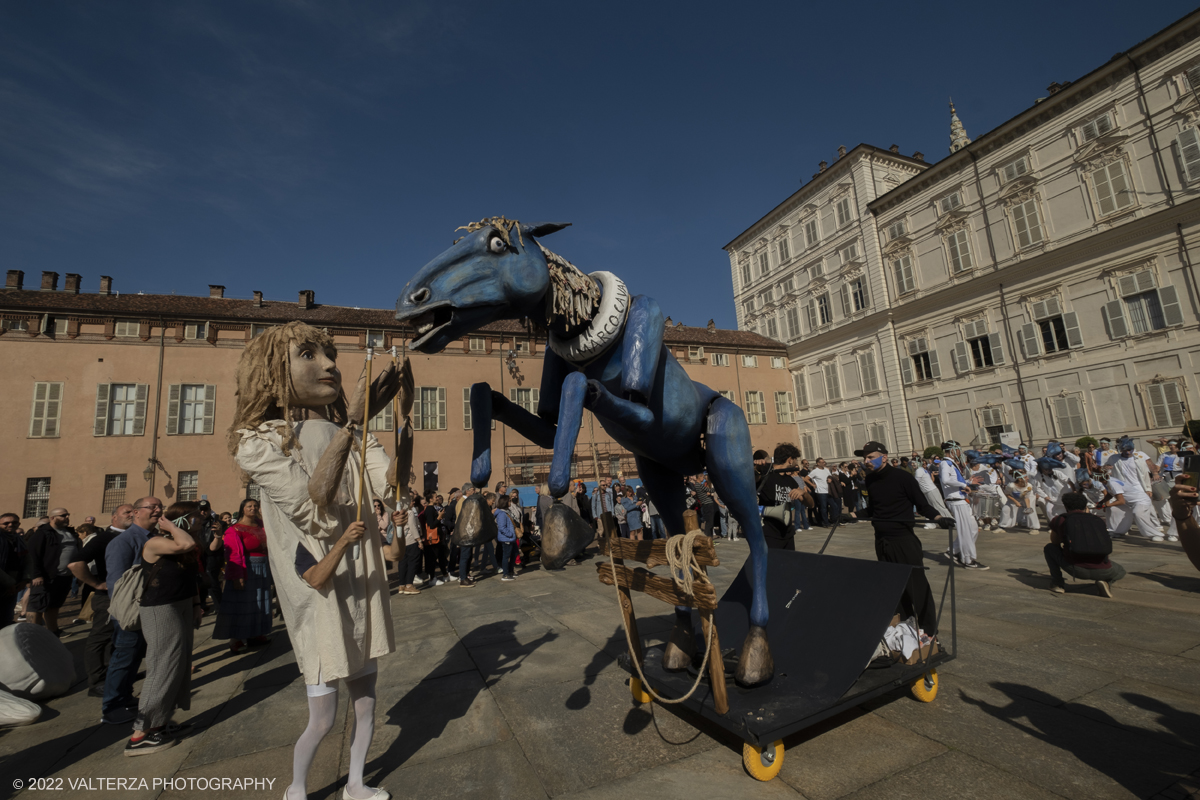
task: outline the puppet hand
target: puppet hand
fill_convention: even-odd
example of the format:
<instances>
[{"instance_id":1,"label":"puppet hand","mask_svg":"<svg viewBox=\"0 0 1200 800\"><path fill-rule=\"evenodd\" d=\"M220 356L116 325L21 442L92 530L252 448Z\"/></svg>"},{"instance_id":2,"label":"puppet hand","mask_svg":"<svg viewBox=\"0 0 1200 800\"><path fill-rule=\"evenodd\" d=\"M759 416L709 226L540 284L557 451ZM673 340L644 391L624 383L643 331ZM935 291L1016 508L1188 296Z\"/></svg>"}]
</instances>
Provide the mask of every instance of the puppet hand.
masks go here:
<instances>
[{"instance_id":1,"label":"puppet hand","mask_svg":"<svg viewBox=\"0 0 1200 800\"><path fill-rule=\"evenodd\" d=\"M1195 488L1184 485L1175 485L1170 491L1169 500L1173 517L1177 520L1183 520L1189 517L1200 499L1200 492Z\"/></svg>"},{"instance_id":2,"label":"puppet hand","mask_svg":"<svg viewBox=\"0 0 1200 800\"><path fill-rule=\"evenodd\" d=\"M394 365L388 364L372 382L370 389L370 413L372 418L390 403L399 389L399 374ZM349 424L363 425L364 403L367 390L365 366L348 401L347 417Z\"/></svg>"}]
</instances>

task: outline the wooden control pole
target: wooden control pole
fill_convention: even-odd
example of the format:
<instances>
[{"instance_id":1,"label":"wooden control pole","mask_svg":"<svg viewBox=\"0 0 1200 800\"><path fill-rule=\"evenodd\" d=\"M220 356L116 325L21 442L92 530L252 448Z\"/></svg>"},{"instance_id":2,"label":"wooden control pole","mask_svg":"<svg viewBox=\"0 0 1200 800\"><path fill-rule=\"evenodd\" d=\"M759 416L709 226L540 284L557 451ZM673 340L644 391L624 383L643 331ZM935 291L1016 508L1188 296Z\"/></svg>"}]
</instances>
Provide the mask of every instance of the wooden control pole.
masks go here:
<instances>
[{"instance_id":1,"label":"wooden control pole","mask_svg":"<svg viewBox=\"0 0 1200 800\"><path fill-rule=\"evenodd\" d=\"M365 469L367 442L367 430L370 420L370 398L373 348L368 347L366 358L366 390L364 394L364 408L363 425L361 433L362 438L360 456L359 482L357 496L357 521L362 521L362 512L365 484Z\"/></svg>"}]
</instances>

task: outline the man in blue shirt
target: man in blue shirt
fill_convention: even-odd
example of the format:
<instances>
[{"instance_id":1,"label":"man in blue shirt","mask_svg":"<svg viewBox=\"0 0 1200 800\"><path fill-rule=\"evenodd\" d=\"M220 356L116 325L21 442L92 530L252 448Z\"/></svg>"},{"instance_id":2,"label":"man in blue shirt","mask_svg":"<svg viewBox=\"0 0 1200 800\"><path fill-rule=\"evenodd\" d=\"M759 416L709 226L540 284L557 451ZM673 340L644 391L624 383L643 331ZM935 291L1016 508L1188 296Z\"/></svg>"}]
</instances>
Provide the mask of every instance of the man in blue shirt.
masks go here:
<instances>
[{"instance_id":1,"label":"man in blue shirt","mask_svg":"<svg viewBox=\"0 0 1200 800\"><path fill-rule=\"evenodd\" d=\"M147 645L141 631L124 631L119 621L113 618L113 650L106 675L102 705L102 721L111 724L123 724L131 722L136 716L136 702L132 693L134 681ZM142 549L162 515L164 507L158 498L144 497L134 503L133 524L109 543L105 551L108 587L111 593L126 570L141 563Z\"/></svg>"}]
</instances>

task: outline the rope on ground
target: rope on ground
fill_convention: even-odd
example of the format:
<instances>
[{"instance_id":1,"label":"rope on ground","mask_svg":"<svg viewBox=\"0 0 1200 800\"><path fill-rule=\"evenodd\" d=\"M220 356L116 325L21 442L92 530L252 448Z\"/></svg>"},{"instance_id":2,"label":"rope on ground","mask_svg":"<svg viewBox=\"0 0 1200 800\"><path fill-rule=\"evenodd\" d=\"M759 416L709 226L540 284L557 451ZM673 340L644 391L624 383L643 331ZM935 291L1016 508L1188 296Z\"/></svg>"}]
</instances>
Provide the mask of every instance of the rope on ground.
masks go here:
<instances>
[{"instance_id":1,"label":"rope on ground","mask_svg":"<svg viewBox=\"0 0 1200 800\"><path fill-rule=\"evenodd\" d=\"M695 530L683 535L670 536L665 543L666 556L673 580L684 594L692 597L694 584L697 579L705 583L709 582L707 576L702 572L695 555L694 543L698 537L705 536L701 530ZM715 634L715 621L710 614L708 638L703 659L696 679L691 688L686 694L676 699L667 699L657 693L646 678L639 660L633 656L635 652L625 614L621 612L622 624L630 654L644 689L656 700L664 704L679 704L690 698L698 688L705 674ZM611 542L609 552L611 569L619 607L621 600L620 587Z\"/></svg>"}]
</instances>

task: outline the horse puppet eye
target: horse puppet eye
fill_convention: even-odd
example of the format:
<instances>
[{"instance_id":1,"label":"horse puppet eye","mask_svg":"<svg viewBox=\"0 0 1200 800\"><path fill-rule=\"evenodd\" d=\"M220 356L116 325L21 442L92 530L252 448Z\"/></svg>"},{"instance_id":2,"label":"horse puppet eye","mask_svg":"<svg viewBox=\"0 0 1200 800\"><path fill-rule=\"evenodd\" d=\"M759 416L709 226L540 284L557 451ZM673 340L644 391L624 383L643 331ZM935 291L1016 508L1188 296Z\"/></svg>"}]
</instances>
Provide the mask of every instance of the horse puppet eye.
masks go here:
<instances>
[{"instance_id":1,"label":"horse puppet eye","mask_svg":"<svg viewBox=\"0 0 1200 800\"><path fill-rule=\"evenodd\" d=\"M492 236L488 242L488 250L493 254L502 254L507 248L502 238L498 236Z\"/></svg>"}]
</instances>

